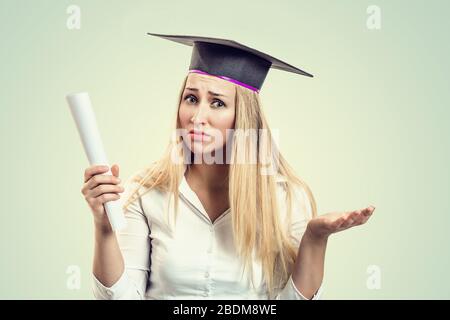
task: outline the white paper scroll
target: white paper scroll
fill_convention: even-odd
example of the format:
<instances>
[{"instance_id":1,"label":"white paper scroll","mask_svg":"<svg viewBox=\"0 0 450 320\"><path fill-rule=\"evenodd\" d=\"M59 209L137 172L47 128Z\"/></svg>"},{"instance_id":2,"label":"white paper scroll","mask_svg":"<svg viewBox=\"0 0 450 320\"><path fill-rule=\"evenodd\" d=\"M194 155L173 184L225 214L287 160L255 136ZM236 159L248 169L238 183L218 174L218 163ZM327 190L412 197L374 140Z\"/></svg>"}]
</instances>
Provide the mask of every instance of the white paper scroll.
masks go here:
<instances>
[{"instance_id":1,"label":"white paper scroll","mask_svg":"<svg viewBox=\"0 0 450 320\"><path fill-rule=\"evenodd\" d=\"M87 157L91 165L105 165L109 166L97 125L95 115L93 111L89 95L85 92L66 95L66 99L69 105L72 115L74 119ZM113 230L120 230L126 226L126 220L124 216L120 200L106 202L104 205L109 221ZM111 170L109 170L105 175L112 175Z\"/></svg>"}]
</instances>

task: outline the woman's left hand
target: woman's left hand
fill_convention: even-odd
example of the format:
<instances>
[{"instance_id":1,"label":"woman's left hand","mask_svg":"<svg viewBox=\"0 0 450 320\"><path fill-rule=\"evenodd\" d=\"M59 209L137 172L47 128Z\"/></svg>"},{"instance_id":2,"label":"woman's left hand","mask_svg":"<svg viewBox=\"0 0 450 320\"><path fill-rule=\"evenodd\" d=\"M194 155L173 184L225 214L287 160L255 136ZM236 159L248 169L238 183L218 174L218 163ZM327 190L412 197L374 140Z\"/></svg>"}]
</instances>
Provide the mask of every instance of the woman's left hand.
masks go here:
<instances>
[{"instance_id":1,"label":"woman's left hand","mask_svg":"<svg viewBox=\"0 0 450 320\"><path fill-rule=\"evenodd\" d=\"M306 231L310 237L321 240L326 240L331 234L345 230L355 226L361 225L367 222L370 217L375 209L374 205L363 209L345 212L335 212L324 214L310 220L307 226L307 230Z\"/></svg>"}]
</instances>

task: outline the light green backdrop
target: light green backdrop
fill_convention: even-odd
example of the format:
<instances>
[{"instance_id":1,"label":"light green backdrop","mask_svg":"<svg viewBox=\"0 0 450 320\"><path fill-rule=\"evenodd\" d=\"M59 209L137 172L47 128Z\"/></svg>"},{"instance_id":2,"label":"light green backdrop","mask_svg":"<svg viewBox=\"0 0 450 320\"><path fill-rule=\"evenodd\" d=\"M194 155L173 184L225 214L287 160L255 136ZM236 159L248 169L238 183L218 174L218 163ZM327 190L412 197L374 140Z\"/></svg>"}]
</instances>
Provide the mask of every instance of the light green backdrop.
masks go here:
<instances>
[{"instance_id":1,"label":"light green backdrop","mask_svg":"<svg viewBox=\"0 0 450 320\"><path fill-rule=\"evenodd\" d=\"M367 225L331 237L327 251L324 299L345 299L450 298L449 215L449 93L448 79L450 50L448 38L450 5L448 1L220 1L86 1L36 1L0 0L0 130L1 152L0 298L65 299L91 299L91 268L93 248L93 229L90 211L80 192L84 170L88 165L65 99L65 93L87 90L91 95L110 162L121 165L121 178L125 177L160 157L168 141L179 88L188 68L191 52L188 47L150 36L146 32L211 36L232 39L268 53L314 74L313 79L272 69L260 93L271 127L280 130L280 146L286 157L314 192L320 213L358 208L371 204L378 208ZM68 5L78 5L81 10L81 30L69 30L66 25ZM377 5L381 11L381 30L367 28L368 5ZM66 273L71 265L79 268L82 283L79 289L67 285L71 275ZM368 268L373 265L380 271L380 289L371 289Z\"/></svg>"}]
</instances>

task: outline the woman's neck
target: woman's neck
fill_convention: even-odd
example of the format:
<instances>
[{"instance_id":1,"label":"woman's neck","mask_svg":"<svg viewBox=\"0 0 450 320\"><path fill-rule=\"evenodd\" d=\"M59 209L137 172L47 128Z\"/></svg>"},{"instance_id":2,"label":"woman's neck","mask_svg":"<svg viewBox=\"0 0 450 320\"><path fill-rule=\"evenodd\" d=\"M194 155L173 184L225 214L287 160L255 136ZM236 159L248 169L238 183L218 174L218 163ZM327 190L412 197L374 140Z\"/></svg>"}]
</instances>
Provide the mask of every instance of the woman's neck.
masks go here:
<instances>
[{"instance_id":1,"label":"woman's neck","mask_svg":"<svg viewBox=\"0 0 450 320\"><path fill-rule=\"evenodd\" d=\"M196 189L201 189L206 190L213 192L222 192L228 189L228 184L229 164L210 164L202 163L200 164L191 164L188 168L186 175L186 179L189 181L190 185Z\"/></svg>"}]
</instances>

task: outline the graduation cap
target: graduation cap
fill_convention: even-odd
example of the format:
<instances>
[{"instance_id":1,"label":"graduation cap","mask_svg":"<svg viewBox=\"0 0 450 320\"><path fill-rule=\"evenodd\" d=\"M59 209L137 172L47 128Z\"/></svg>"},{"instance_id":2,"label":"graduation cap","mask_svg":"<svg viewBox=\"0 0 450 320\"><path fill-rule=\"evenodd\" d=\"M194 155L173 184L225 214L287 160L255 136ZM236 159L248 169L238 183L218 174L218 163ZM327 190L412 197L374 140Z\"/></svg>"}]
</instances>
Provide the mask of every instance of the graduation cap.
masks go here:
<instances>
[{"instance_id":1,"label":"graduation cap","mask_svg":"<svg viewBox=\"0 0 450 320\"><path fill-rule=\"evenodd\" d=\"M207 37L180 35L168 35L149 33L147 34L155 36L193 47L189 71L197 73L215 76L242 86L257 92L261 89L263 83L270 68L272 68L299 74L304 76L313 77L313 75L269 55L231 40Z\"/></svg>"}]
</instances>

